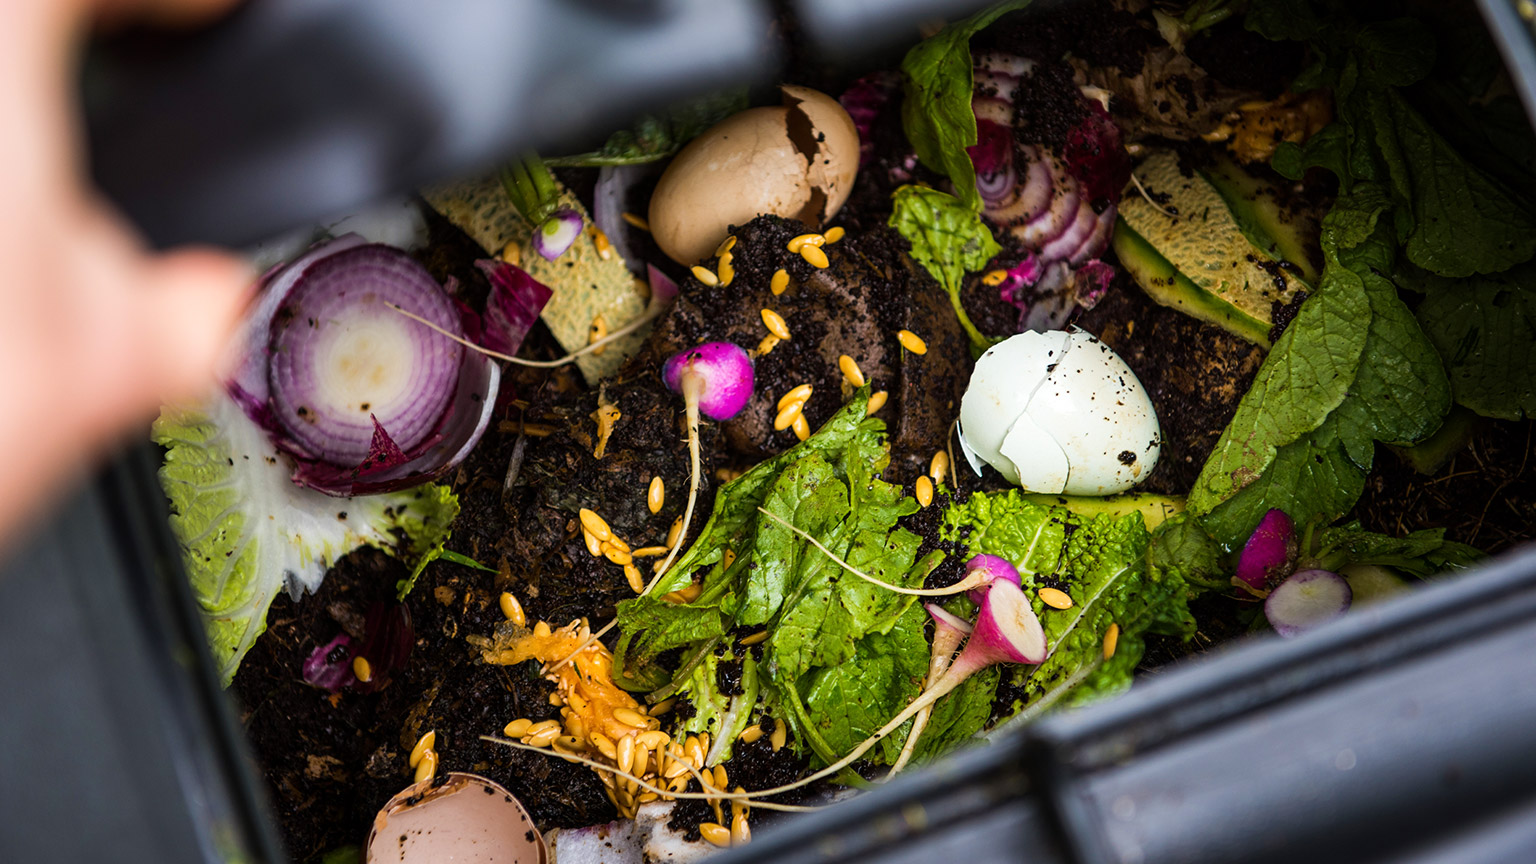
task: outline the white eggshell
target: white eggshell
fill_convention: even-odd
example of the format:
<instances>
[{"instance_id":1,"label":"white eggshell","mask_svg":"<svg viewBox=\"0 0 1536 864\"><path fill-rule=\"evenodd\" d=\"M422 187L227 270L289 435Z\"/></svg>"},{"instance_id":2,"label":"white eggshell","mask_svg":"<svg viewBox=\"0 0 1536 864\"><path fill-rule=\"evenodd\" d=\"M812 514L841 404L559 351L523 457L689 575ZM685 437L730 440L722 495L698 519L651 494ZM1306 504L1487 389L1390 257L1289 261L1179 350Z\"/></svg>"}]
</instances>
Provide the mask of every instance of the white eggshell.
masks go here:
<instances>
[{"instance_id":1,"label":"white eggshell","mask_svg":"<svg viewBox=\"0 0 1536 864\"><path fill-rule=\"evenodd\" d=\"M1151 472L1160 454L1160 428L1152 402L1134 373L1111 348L1086 331L1072 331L1066 353L1035 394L1027 409L1030 416L1064 451L1071 468L1063 492L1074 495L1105 496L1130 489Z\"/></svg>"},{"instance_id":2,"label":"white eggshell","mask_svg":"<svg viewBox=\"0 0 1536 864\"><path fill-rule=\"evenodd\" d=\"M1018 417L1006 436L1000 449L1001 456L1013 465L1016 476L1008 478L1028 491L1044 493L1059 493L1065 491L1071 472L1071 466L1068 455L1052 435L1034 421L1030 412L1026 411Z\"/></svg>"},{"instance_id":3,"label":"white eggshell","mask_svg":"<svg viewBox=\"0 0 1536 864\"><path fill-rule=\"evenodd\" d=\"M1063 331L1040 332L1030 331L1012 337L988 349L977 361L960 409L960 422L967 444L979 458L1001 471L1013 482L1018 482L1018 474L1001 454L1003 442L1017 419L1027 408L1036 390L1044 384L1050 366L1061 358L1066 349L1069 335Z\"/></svg>"},{"instance_id":4,"label":"white eggshell","mask_svg":"<svg viewBox=\"0 0 1536 864\"><path fill-rule=\"evenodd\" d=\"M980 473L979 461L992 465L1009 480L1032 492L1104 496L1129 489L1152 472L1160 451L1161 435L1155 411L1142 385L1120 357L1090 333L1080 331L1023 332L992 347L978 361L960 408L961 444L969 462Z\"/></svg>"},{"instance_id":5,"label":"white eggshell","mask_svg":"<svg viewBox=\"0 0 1536 864\"><path fill-rule=\"evenodd\" d=\"M487 864L547 864L548 850L533 821L520 802L498 783L477 775L453 772L440 785L414 784L395 796L378 812L366 846L366 864L436 864L453 861L472 861Z\"/></svg>"}]
</instances>

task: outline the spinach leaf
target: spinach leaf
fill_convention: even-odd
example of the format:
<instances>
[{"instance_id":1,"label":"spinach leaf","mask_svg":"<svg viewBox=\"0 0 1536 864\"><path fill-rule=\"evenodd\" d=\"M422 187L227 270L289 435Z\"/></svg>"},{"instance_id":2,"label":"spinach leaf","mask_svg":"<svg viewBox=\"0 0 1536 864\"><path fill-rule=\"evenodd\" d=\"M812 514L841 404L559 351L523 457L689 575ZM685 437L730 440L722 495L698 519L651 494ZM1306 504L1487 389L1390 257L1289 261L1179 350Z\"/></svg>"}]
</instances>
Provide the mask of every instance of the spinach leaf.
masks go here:
<instances>
[{"instance_id":1,"label":"spinach leaf","mask_svg":"<svg viewBox=\"0 0 1536 864\"><path fill-rule=\"evenodd\" d=\"M1511 420L1536 417L1536 263L1529 263L1503 273L1466 280L1433 288L1417 310L1418 319L1440 355L1444 357L1455 401L1481 415Z\"/></svg>"},{"instance_id":2,"label":"spinach leaf","mask_svg":"<svg viewBox=\"0 0 1536 864\"><path fill-rule=\"evenodd\" d=\"M975 145L978 139L976 120L971 107L973 84L970 38L1004 14L1025 8L1030 0L1014 0L998 4L971 17L948 25L937 34L913 47L904 58L902 65L906 92L902 107L904 133L923 164L949 178L964 205L974 211L980 211L982 204L976 185L974 167L965 148Z\"/></svg>"},{"instance_id":3,"label":"spinach leaf","mask_svg":"<svg viewBox=\"0 0 1536 864\"><path fill-rule=\"evenodd\" d=\"M927 187L907 185L899 188L893 195L893 211L888 224L899 232L911 244L911 255L947 292L956 315L977 351L984 350L992 344L971 322L961 303L960 295L964 274L981 269L1002 250L978 212L965 206L955 197Z\"/></svg>"},{"instance_id":4,"label":"spinach leaf","mask_svg":"<svg viewBox=\"0 0 1536 864\"><path fill-rule=\"evenodd\" d=\"M1443 529L1418 530L1400 538L1369 532L1354 523L1320 530L1310 544L1317 547L1314 551L1304 552L1308 565L1336 571L1354 564L1367 564L1393 567L1420 578L1426 578L1450 570L1469 566L1484 557L1480 551L1464 544L1446 540Z\"/></svg>"}]
</instances>

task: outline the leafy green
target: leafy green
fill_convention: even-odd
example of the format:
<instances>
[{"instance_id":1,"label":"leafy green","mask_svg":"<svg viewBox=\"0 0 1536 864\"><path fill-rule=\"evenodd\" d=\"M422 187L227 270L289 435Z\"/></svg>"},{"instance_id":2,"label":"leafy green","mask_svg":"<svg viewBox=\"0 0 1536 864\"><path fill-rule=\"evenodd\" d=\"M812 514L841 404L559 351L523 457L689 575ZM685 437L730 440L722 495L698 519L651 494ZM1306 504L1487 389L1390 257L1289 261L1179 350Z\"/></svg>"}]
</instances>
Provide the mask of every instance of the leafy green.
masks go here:
<instances>
[{"instance_id":1,"label":"leafy green","mask_svg":"<svg viewBox=\"0 0 1536 864\"><path fill-rule=\"evenodd\" d=\"M684 144L721 120L748 107L749 103L747 88L732 88L684 103L660 114L648 114L639 118L632 127L613 132L602 146L594 151L545 159L547 165L558 167L593 167L649 163L671 156Z\"/></svg>"},{"instance_id":2,"label":"leafy green","mask_svg":"<svg viewBox=\"0 0 1536 864\"><path fill-rule=\"evenodd\" d=\"M1149 545L1147 555L1148 567L1155 571L1171 573L1195 588L1225 588L1229 583L1229 571L1221 563L1222 550L1197 519L1186 513L1181 513L1168 519L1155 529Z\"/></svg>"},{"instance_id":3,"label":"leafy green","mask_svg":"<svg viewBox=\"0 0 1536 864\"><path fill-rule=\"evenodd\" d=\"M1009 710L1027 718L1054 704L1075 704L1075 699L1114 692L1128 686L1146 634L1155 632L1188 637L1195 627L1187 606L1188 587L1179 571L1148 567L1150 538L1140 514L1084 517L1060 507L1040 507L1013 490L999 494L974 493L965 502L951 505L945 513L945 535L964 543L967 555L981 553L1000 555L1015 564L1044 628L1050 654L1041 666L1003 672L1023 679L1025 698ZM1065 591L1075 602L1071 608L1060 610L1045 607L1035 596L1036 589L1049 586ZM1118 648L1108 664L1103 659L1103 640L1111 624L1120 626Z\"/></svg>"},{"instance_id":4,"label":"leafy green","mask_svg":"<svg viewBox=\"0 0 1536 864\"><path fill-rule=\"evenodd\" d=\"M975 145L978 139L976 120L971 107L973 84L970 38L1004 14L1025 8L1030 0L1012 0L991 7L969 18L954 23L910 49L902 63L905 86L902 117L905 134L923 164L948 177L964 205L974 211L980 211L982 204L976 185L975 171L966 148Z\"/></svg>"},{"instance_id":5,"label":"leafy green","mask_svg":"<svg viewBox=\"0 0 1536 864\"><path fill-rule=\"evenodd\" d=\"M263 433L231 400L221 395L202 407L165 409L153 428L153 439L168 450L159 476L172 508L171 526L182 547L186 568L207 628L210 645L225 684L231 681L243 656L265 628L268 606L285 585L294 597L318 587L328 569L349 552L365 544L385 549L410 559L440 547L459 508L455 495L444 486L424 486L397 493L340 499L295 485L290 479L291 467Z\"/></svg>"},{"instance_id":6,"label":"leafy green","mask_svg":"<svg viewBox=\"0 0 1536 864\"><path fill-rule=\"evenodd\" d=\"M1303 543L1304 566L1336 571L1351 565L1367 564L1393 567L1420 578L1471 565L1483 557L1481 552L1468 545L1446 540L1443 529L1424 529L1398 538L1366 531L1356 521L1345 525L1322 529Z\"/></svg>"},{"instance_id":7,"label":"leafy green","mask_svg":"<svg viewBox=\"0 0 1536 864\"><path fill-rule=\"evenodd\" d=\"M910 242L912 258L922 265L947 292L956 315L977 350L983 350L992 343L971 322L961 303L960 292L964 276L968 272L980 270L1002 250L977 211L966 207L958 198L927 187L907 185L899 188L893 195L893 211L888 223Z\"/></svg>"},{"instance_id":8,"label":"leafy green","mask_svg":"<svg viewBox=\"0 0 1536 864\"><path fill-rule=\"evenodd\" d=\"M1484 416L1513 420L1536 417L1536 264L1527 264L1502 274L1480 277L1431 290L1417 310L1418 319L1445 362L1456 402Z\"/></svg>"},{"instance_id":9,"label":"leafy green","mask_svg":"<svg viewBox=\"0 0 1536 864\"><path fill-rule=\"evenodd\" d=\"M449 537L446 531L440 541L418 559L407 577L397 582L397 600L403 602L413 589L417 581L428 565L438 559L486 572L497 573L497 570L480 563L469 557L445 548L443 545Z\"/></svg>"}]
</instances>

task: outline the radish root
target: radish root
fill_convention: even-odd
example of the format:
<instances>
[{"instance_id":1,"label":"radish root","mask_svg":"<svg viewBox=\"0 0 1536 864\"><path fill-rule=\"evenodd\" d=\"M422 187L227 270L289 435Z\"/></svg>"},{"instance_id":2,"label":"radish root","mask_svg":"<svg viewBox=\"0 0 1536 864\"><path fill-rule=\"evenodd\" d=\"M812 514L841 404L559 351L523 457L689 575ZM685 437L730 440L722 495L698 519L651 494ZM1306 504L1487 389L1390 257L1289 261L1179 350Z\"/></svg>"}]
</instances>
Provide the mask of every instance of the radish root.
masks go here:
<instances>
[{"instance_id":1,"label":"radish root","mask_svg":"<svg viewBox=\"0 0 1536 864\"><path fill-rule=\"evenodd\" d=\"M402 315L425 326L462 345L486 356L518 365L536 368L555 368L574 362L582 356L596 351L617 340L629 335L656 318L663 307L654 303L637 317L619 329L596 341L554 360L544 361L529 360L487 349L445 329L432 322L404 309L397 304L386 302L387 306Z\"/></svg>"},{"instance_id":2,"label":"radish root","mask_svg":"<svg viewBox=\"0 0 1536 864\"><path fill-rule=\"evenodd\" d=\"M949 596L966 592L983 584L986 580L985 574L975 570L960 582L944 588L930 589L914 589L888 583L864 573L846 562L818 541L807 532L793 525L781 517L759 506L758 510L812 545L833 561L852 574L872 584L899 594L928 597Z\"/></svg>"}]
</instances>

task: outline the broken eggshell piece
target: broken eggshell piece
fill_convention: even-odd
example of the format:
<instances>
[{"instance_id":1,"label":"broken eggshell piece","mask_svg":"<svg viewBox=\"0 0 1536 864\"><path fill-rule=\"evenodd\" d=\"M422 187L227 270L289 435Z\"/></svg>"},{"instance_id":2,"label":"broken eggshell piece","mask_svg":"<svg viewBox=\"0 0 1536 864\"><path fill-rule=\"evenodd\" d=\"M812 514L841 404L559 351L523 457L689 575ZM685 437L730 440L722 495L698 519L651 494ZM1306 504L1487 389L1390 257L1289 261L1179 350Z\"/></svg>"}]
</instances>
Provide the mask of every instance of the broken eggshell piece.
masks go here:
<instances>
[{"instance_id":1,"label":"broken eggshell piece","mask_svg":"<svg viewBox=\"0 0 1536 864\"><path fill-rule=\"evenodd\" d=\"M854 123L842 106L825 94L805 87L783 86L784 105L756 107L734 114L702 133L679 152L660 179L650 201L648 220L653 239L671 259L688 266L708 257L725 238L732 225L744 225L762 213L797 219L816 228L837 213L851 192L859 161L859 137Z\"/></svg>"},{"instance_id":2,"label":"broken eggshell piece","mask_svg":"<svg viewBox=\"0 0 1536 864\"><path fill-rule=\"evenodd\" d=\"M544 864L549 859L546 844L522 804L503 787L488 779L471 773L449 773L440 785L416 784L395 795L377 814L367 842L366 864L431 864L450 861L473 861L488 864Z\"/></svg>"},{"instance_id":3,"label":"broken eggshell piece","mask_svg":"<svg viewBox=\"0 0 1536 864\"><path fill-rule=\"evenodd\" d=\"M959 438L965 458L980 475L982 462L991 465L1010 481L1031 492L1099 496L1123 492L1149 476L1160 453L1160 427L1150 399L1134 373L1114 351L1085 330L1020 333L992 347L978 361L961 404Z\"/></svg>"}]
</instances>

